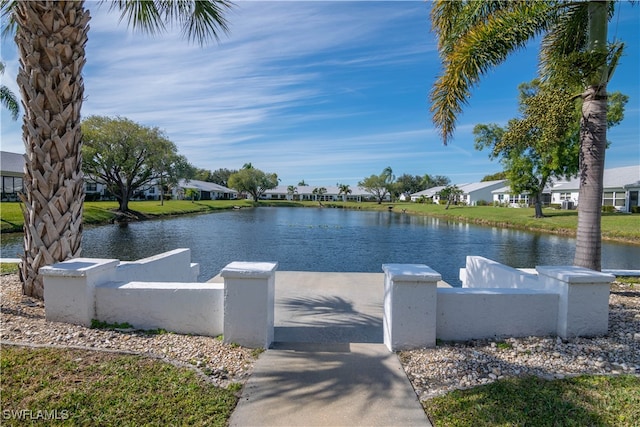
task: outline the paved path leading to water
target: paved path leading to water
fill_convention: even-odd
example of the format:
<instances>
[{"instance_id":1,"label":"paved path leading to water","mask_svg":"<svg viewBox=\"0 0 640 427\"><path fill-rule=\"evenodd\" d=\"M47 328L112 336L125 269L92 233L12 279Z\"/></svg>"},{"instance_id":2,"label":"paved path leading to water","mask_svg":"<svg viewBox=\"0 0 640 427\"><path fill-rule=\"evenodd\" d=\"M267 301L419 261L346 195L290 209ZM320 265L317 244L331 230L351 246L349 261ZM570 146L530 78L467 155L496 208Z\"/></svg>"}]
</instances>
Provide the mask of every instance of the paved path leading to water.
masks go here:
<instances>
[{"instance_id":1,"label":"paved path leading to water","mask_svg":"<svg viewBox=\"0 0 640 427\"><path fill-rule=\"evenodd\" d=\"M272 347L260 356L244 389L239 403L230 420L230 425L239 427L256 426L431 426L397 357L383 345L382 322L384 275L380 273L315 273L282 271L276 274L275 341Z\"/></svg>"}]
</instances>

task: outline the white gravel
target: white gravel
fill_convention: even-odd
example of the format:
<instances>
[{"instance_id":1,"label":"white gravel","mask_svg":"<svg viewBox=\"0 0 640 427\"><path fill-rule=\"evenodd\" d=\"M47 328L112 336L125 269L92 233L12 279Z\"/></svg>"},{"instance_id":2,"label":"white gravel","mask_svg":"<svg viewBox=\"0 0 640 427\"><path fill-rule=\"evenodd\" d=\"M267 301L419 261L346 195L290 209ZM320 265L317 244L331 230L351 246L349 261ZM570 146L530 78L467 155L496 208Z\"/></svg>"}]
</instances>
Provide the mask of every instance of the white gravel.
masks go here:
<instances>
[{"instance_id":1,"label":"white gravel","mask_svg":"<svg viewBox=\"0 0 640 427\"><path fill-rule=\"evenodd\" d=\"M564 340L554 337L509 338L501 341L479 340L462 343L440 344L435 348L400 352L399 357L419 398L425 400L452 390L473 387L507 377L533 375L545 378L560 378L582 374L634 374L640 376L640 285L627 285L616 282L612 285L610 299L609 332L605 337ZM70 324L45 321L43 302L23 296L17 274L2 275L0 285L1 311L0 338L4 344L39 345L77 347L99 350L131 352L164 359L173 363L186 364L195 368L215 384L225 386L232 382L244 382L250 374L257 354L250 349L226 344L215 338L174 334L149 334L142 331L92 329Z\"/></svg>"}]
</instances>

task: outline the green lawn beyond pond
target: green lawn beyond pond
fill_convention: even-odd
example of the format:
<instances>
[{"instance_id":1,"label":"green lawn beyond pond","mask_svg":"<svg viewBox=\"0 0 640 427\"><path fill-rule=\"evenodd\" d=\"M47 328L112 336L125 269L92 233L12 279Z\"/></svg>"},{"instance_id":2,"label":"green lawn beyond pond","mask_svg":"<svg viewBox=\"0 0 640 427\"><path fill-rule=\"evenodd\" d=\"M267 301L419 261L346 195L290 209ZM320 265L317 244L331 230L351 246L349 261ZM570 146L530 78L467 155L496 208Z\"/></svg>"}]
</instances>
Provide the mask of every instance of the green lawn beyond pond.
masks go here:
<instances>
[{"instance_id":1,"label":"green lawn beyond pond","mask_svg":"<svg viewBox=\"0 0 640 427\"><path fill-rule=\"evenodd\" d=\"M453 206L446 210L443 205L408 203L386 203L380 204L368 202L359 203L353 202L324 202L325 208L340 208L388 211L390 207L393 212L406 212L406 214L424 215L464 222L537 231L574 235L577 227L577 211L545 209L545 218L535 219L533 208L504 208L488 206L469 207ZM223 209L231 209L235 206L246 207L254 206L251 202L242 200L200 201L195 202L187 201L170 200L161 205L158 201L130 202L131 209L149 217L180 215L207 212ZM604 213L602 217L602 235L604 239L640 244L640 214L614 213ZM95 224L108 223L116 217L117 202L86 202L84 206L84 220L86 224ZM19 202L2 202L0 206L1 232L22 232L23 218ZM257 206L285 206L318 207L318 202L310 202L264 201Z\"/></svg>"}]
</instances>

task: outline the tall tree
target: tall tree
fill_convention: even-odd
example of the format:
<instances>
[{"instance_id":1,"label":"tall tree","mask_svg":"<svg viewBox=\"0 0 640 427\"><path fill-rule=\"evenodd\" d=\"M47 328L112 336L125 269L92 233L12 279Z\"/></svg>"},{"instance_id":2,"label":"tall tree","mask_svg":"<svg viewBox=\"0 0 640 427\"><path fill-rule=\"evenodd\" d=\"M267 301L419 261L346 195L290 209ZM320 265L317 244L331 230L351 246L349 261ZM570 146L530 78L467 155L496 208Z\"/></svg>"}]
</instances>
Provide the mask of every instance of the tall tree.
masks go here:
<instances>
[{"instance_id":1,"label":"tall tree","mask_svg":"<svg viewBox=\"0 0 640 427\"><path fill-rule=\"evenodd\" d=\"M82 122L84 136L83 155L83 167L88 176L94 181L104 183L109 191L119 201L119 211L126 214L129 210L129 201L136 192L145 190L156 184L164 185L185 177L189 174L189 164L183 156L178 155L176 146L157 128L146 127L124 118L112 118L100 116L91 116Z\"/></svg>"},{"instance_id":2,"label":"tall tree","mask_svg":"<svg viewBox=\"0 0 640 427\"><path fill-rule=\"evenodd\" d=\"M348 194L352 194L352 191L349 184L345 184L337 183L337 188L338 186L339 191L338 195L342 195L343 199L343 202L346 202Z\"/></svg>"},{"instance_id":3,"label":"tall tree","mask_svg":"<svg viewBox=\"0 0 640 427\"><path fill-rule=\"evenodd\" d=\"M424 190L423 183L424 177L417 175L404 174L397 177L396 182L396 189L399 194L410 194L418 192Z\"/></svg>"},{"instance_id":4,"label":"tall tree","mask_svg":"<svg viewBox=\"0 0 640 427\"><path fill-rule=\"evenodd\" d=\"M295 194L299 193L298 192L298 188L297 187L293 185L289 185L287 188L287 193L291 200L295 200Z\"/></svg>"},{"instance_id":5,"label":"tall tree","mask_svg":"<svg viewBox=\"0 0 640 427\"><path fill-rule=\"evenodd\" d=\"M229 186L241 193L246 193L250 194L255 202L259 201L262 196L267 190L275 188L278 184L279 180L276 173L266 173L252 166L248 168L246 163L244 168L229 177Z\"/></svg>"},{"instance_id":6,"label":"tall tree","mask_svg":"<svg viewBox=\"0 0 640 427\"><path fill-rule=\"evenodd\" d=\"M372 175L364 179L357 184L375 197L378 204L381 204L384 199L389 195L393 185L395 177L390 167L386 167L380 175Z\"/></svg>"},{"instance_id":7,"label":"tall tree","mask_svg":"<svg viewBox=\"0 0 640 427\"><path fill-rule=\"evenodd\" d=\"M433 119L441 134L445 145L453 137L457 117L470 96L471 90L485 73L505 61L511 53L526 46L527 42L542 35L540 59L540 79L566 82L569 88L580 81L583 90L579 97L582 101L582 110L580 140L580 188L578 214L577 242L574 264L596 270L601 269L601 205L606 138L607 85L622 51L622 44L607 45L608 20L613 16L613 3L609 1L566 2L560 1L458 1L437 0L433 5L431 15L433 28L438 38L438 47L444 69L433 87L431 96Z\"/></svg>"},{"instance_id":8,"label":"tall tree","mask_svg":"<svg viewBox=\"0 0 640 427\"><path fill-rule=\"evenodd\" d=\"M14 121L18 119L19 111L19 102L15 95L8 87L4 85L0 85L0 102L11 114L11 116ZM5 66L4 62L0 62L0 75L4 75Z\"/></svg>"},{"instance_id":9,"label":"tall tree","mask_svg":"<svg viewBox=\"0 0 640 427\"><path fill-rule=\"evenodd\" d=\"M576 175L579 169L579 113L567 90L536 81L520 85L520 105L521 117L510 120L505 128L495 125L475 125L476 149L490 148L490 158L500 158L506 177L509 181L512 193L517 194L528 193L533 200L537 219L543 217L541 196L545 187L554 179L568 178ZM610 127L621 122L624 116L624 106L628 100L627 96L617 92L609 96L609 102L607 125Z\"/></svg>"},{"instance_id":10,"label":"tall tree","mask_svg":"<svg viewBox=\"0 0 640 427\"><path fill-rule=\"evenodd\" d=\"M462 190L455 185L448 185L438 192L439 196L441 200L446 200L446 205L445 210L448 210L452 202L457 204L458 198L464 194L463 190Z\"/></svg>"},{"instance_id":11,"label":"tall tree","mask_svg":"<svg viewBox=\"0 0 640 427\"><path fill-rule=\"evenodd\" d=\"M43 298L43 282L37 271L43 266L79 256L81 251L82 225L82 206L84 198L81 147L82 137L80 121L84 89L82 71L86 61L85 50L89 28L90 16L82 1L31 0L27 1L2 0L0 4L3 20L9 24L3 30L3 34L15 33L20 59L20 66L17 79L25 108L23 123L23 136L26 152L24 204L24 253L21 264L21 276L24 294ZM220 31L227 31L227 25L223 15L232 5L225 0L189 1L185 0L167 1L156 0L148 1L119 0L110 3L110 10L121 11L121 20L126 20L134 29L153 34L164 31L168 25L177 24L188 39L203 44L218 37Z\"/></svg>"}]
</instances>

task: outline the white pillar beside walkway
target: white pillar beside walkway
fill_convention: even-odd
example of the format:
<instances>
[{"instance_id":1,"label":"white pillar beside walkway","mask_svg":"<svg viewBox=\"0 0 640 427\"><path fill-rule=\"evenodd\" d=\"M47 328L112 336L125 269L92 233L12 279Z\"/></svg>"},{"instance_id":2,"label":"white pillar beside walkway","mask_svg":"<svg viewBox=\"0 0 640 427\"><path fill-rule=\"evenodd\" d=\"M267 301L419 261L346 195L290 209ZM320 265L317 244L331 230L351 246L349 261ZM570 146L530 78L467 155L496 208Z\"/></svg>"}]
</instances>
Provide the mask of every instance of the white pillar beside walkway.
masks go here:
<instances>
[{"instance_id":1,"label":"white pillar beside walkway","mask_svg":"<svg viewBox=\"0 0 640 427\"><path fill-rule=\"evenodd\" d=\"M385 274L383 325L383 333L384 343L390 351L396 351L426 347L434 347L436 343L436 324L437 282L441 279L441 275L426 265L418 264L384 264L382 268Z\"/></svg>"},{"instance_id":2,"label":"white pillar beside walkway","mask_svg":"<svg viewBox=\"0 0 640 427\"><path fill-rule=\"evenodd\" d=\"M275 275L278 264L269 262L231 262L220 272L224 280L224 343L232 343L253 348L269 348L274 338Z\"/></svg>"}]
</instances>

